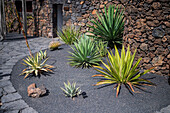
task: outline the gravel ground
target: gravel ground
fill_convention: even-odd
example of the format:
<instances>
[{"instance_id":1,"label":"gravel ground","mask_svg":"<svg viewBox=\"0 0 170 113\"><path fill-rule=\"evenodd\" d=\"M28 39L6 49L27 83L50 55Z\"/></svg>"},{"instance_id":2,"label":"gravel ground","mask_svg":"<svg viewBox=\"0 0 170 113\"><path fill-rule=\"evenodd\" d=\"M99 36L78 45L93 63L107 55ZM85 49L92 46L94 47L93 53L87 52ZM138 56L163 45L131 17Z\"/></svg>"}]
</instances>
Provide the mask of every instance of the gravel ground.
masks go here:
<instances>
[{"instance_id":1,"label":"gravel ground","mask_svg":"<svg viewBox=\"0 0 170 113\"><path fill-rule=\"evenodd\" d=\"M132 95L123 85L118 98L115 97L116 93L114 89L113 90L113 85L103 86L105 87L95 86L91 86L101 79L99 78L92 78L91 76L97 73L96 71L91 68L89 69L73 68L68 65L67 56L69 55L67 51L71 51L69 47L63 44L59 50L53 51L48 51L48 55L50 58L47 63L55 66L54 72L47 75L42 75L38 78L39 77L31 77L24 80L24 76L18 76L25 67L21 64L21 60L17 62L13 69L11 77L11 81L17 92L21 95L23 99L29 106L33 108L40 113L152 113L158 111L162 108L168 106L170 103L170 87L166 78L158 75L151 74L147 74L143 77L147 78L158 85L155 87L151 86L147 86L145 91L138 90L142 93L136 93ZM80 96L73 101L73 100L64 96L62 91L59 87L64 87L63 83L68 81L72 82L76 82L77 86L81 87L81 89L84 95ZM31 98L27 96L27 86L32 83L36 83L38 87L43 84L49 91L49 94L40 98Z\"/></svg>"}]
</instances>

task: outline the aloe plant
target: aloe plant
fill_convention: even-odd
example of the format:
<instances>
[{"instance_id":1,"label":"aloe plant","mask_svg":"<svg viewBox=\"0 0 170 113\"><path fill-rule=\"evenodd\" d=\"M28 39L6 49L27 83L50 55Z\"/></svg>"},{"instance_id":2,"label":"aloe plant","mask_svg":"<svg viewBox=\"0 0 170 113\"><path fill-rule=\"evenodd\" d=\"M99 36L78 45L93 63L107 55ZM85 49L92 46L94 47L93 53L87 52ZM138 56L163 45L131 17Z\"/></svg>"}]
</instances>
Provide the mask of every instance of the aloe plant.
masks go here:
<instances>
[{"instance_id":1,"label":"aloe plant","mask_svg":"<svg viewBox=\"0 0 170 113\"><path fill-rule=\"evenodd\" d=\"M93 42L92 39L85 35L79 40L77 41L79 42L74 42L74 45L76 46L71 46L71 47L73 51L74 52L68 52L72 55L68 57L70 58L69 60L70 62L68 63L72 66L86 68L92 67L94 65L99 65L99 63L101 59L100 55L97 50L95 44L94 40Z\"/></svg>"},{"instance_id":2,"label":"aloe plant","mask_svg":"<svg viewBox=\"0 0 170 113\"><path fill-rule=\"evenodd\" d=\"M133 55L131 53L129 49L129 46L126 53L125 52L124 45L121 52L121 58L120 56L117 48L115 45L115 56L112 52L108 52L107 64L102 61L102 63L104 66L104 68L100 66L94 66L96 71L100 72L101 74L94 75L91 77L102 77L106 79L104 80L98 81L96 85L109 84L116 84L116 92L117 90L116 97L117 97L119 93L121 85L123 84L127 86L131 91L135 92L134 88L140 88L141 85L156 85L151 82L151 81L141 78L140 77L142 76L153 69L153 67L149 69L144 71L145 72L140 72L140 69L137 69L138 66L142 58L138 59L136 63L134 63L134 61L136 50L135 51Z\"/></svg>"},{"instance_id":3,"label":"aloe plant","mask_svg":"<svg viewBox=\"0 0 170 113\"><path fill-rule=\"evenodd\" d=\"M91 31L87 31L93 34L91 36L101 40L108 41L108 46L112 48L114 44L122 44L124 27L124 10L121 10L121 7L116 6L114 5L110 5L108 8L104 7L104 13L101 9L101 14L100 14L96 12L98 19L94 18L91 20L90 21L95 25L87 25L93 30Z\"/></svg>"},{"instance_id":4,"label":"aloe plant","mask_svg":"<svg viewBox=\"0 0 170 113\"><path fill-rule=\"evenodd\" d=\"M61 87L61 88L64 92L65 96L70 97L73 99L74 97L80 95L81 94L81 90L80 89L79 91L80 87L76 88L76 83L74 82L71 84L68 80L68 84L67 84L64 82L65 89Z\"/></svg>"}]
</instances>

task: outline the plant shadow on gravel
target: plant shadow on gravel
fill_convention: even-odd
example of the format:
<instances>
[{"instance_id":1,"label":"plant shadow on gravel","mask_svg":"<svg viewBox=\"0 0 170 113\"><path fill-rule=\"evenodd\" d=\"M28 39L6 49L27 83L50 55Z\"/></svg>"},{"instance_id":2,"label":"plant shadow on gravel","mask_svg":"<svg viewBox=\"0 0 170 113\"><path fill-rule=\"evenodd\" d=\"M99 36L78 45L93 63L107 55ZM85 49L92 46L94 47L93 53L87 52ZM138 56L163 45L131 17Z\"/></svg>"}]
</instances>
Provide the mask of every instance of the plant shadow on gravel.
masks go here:
<instances>
[{"instance_id":1,"label":"plant shadow on gravel","mask_svg":"<svg viewBox=\"0 0 170 113\"><path fill-rule=\"evenodd\" d=\"M83 98L84 99L88 97L86 92L82 92L81 94Z\"/></svg>"},{"instance_id":2,"label":"plant shadow on gravel","mask_svg":"<svg viewBox=\"0 0 170 113\"><path fill-rule=\"evenodd\" d=\"M27 77L29 79L38 77L39 79L42 75L45 76L52 76L50 75L55 73L53 72L47 72L43 71L43 73L42 71L40 75L39 73L37 77L36 75L32 73L31 75Z\"/></svg>"},{"instance_id":3,"label":"plant shadow on gravel","mask_svg":"<svg viewBox=\"0 0 170 113\"><path fill-rule=\"evenodd\" d=\"M170 86L170 75L168 78L168 83Z\"/></svg>"},{"instance_id":4,"label":"plant shadow on gravel","mask_svg":"<svg viewBox=\"0 0 170 113\"><path fill-rule=\"evenodd\" d=\"M137 85L140 87L134 87L139 90L134 91L136 92L134 93L131 91L129 86L125 84L123 84L130 94L133 95L136 93L142 93L143 92L152 94L151 93L153 92L148 91L146 87L145 89L145 86L141 85ZM98 87L97 89L100 89L114 85L112 86L115 86L113 87L114 91L116 88L115 84L116 86L116 83L111 83L113 84L109 84ZM147 80L155 79L157 77L151 77L149 78L144 78ZM95 78L97 79L104 80L108 80L106 79L102 79L104 78L100 79L102 78ZM169 86L170 84L170 76L169 78ZM120 92L121 91L122 88L120 86ZM152 85L150 84L148 83L148 85ZM120 93L119 91L119 95ZM142 83L142 82L141 81L141 83Z\"/></svg>"}]
</instances>

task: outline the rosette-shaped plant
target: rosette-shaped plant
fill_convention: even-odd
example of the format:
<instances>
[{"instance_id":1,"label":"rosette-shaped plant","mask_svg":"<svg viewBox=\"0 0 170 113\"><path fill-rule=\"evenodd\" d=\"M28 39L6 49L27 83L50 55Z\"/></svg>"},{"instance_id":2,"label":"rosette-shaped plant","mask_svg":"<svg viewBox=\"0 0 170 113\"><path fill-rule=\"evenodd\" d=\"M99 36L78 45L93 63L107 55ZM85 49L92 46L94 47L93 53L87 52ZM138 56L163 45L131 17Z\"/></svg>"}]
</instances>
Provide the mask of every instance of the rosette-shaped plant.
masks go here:
<instances>
[{"instance_id":1,"label":"rosette-shaped plant","mask_svg":"<svg viewBox=\"0 0 170 113\"><path fill-rule=\"evenodd\" d=\"M23 66L24 64L27 68L24 69L20 75L24 75L25 73L25 75L24 79L28 77L30 74L35 74L33 75L37 76L43 72L45 71L46 72L51 71L51 72L53 71L49 68L53 68L53 66L46 64L45 64L48 59L49 58L45 58L45 60L43 54L41 54L37 53L34 58L33 56L31 57L29 56L25 59L22 60L24 61Z\"/></svg>"},{"instance_id":2,"label":"rosette-shaped plant","mask_svg":"<svg viewBox=\"0 0 170 113\"><path fill-rule=\"evenodd\" d=\"M68 84L67 84L64 82L65 89L61 87L61 88L64 92L65 96L70 97L73 99L74 97L80 95L81 94L81 90L80 89L79 91L80 87L76 88L76 83L73 82L72 85L68 80Z\"/></svg>"},{"instance_id":3,"label":"rosette-shaped plant","mask_svg":"<svg viewBox=\"0 0 170 113\"><path fill-rule=\"evenodd\" d=\"M120 57L118 50L115 45L115 56L112 52L108 52L107 64L103 62L102 62L105 68L104 68L100 66L95 66L95 70L101 73L101 74L94 75L91 77L102 77L105 79L100 81L95 85L110 84L116 84L115 88L117 89L117 93L116 96L118 96L120 89L121 85L123 84L127 86L129 90L135 92L134 90L135 86L137 88L142 88L139 86L144 85L154 85L153 83L148 80L141 78L140 77L153 69L153 67L149 69L144 71L145 72L140 72L139 68L138 70L137 68L142 58L138 59L138 60L135 64L134 61L136 50L135 51L133 55L131 53L128 46L127 52L126 53L123 45Z\"/></svg>"},{"instance_id":4,"label":"rosette-shaped plant","mask_svg":"<svg viewBox=\"0 0 170 113\"><path fill-rule=\"evenodd\" d=\"M74 52L68 52L72 55L68 57L70 58L69 60L70 62L68 63L72 66L86 68L88 68L94 65L99 65L99 63L101 59L100 55L95 45L95 43L92 39L85 35L79 40L77 41L79 42L74 42L74 46L71 46L71 47L73 51Z\"/></svg>"},{"instance_id":5,"label":"rosette-shaped plant","mask_svg":"<svg viewBox=\"0 0 170 113\"><path fill-rule=\"evenodd\" d=\"M114 5L110 5L108 8L104 7L104 13L101 9L101 14L96 12L98 19L93 18L93 19L89 21L95 25L88 25L92 30L93 31L88 31L93 34L92 37L96 36L95 37L95 38L103 40L108 41L108 46L112 48L114 44L121 44L123 39L124 23L124 10L120 7Z\"/></svg>"}]
</instances>

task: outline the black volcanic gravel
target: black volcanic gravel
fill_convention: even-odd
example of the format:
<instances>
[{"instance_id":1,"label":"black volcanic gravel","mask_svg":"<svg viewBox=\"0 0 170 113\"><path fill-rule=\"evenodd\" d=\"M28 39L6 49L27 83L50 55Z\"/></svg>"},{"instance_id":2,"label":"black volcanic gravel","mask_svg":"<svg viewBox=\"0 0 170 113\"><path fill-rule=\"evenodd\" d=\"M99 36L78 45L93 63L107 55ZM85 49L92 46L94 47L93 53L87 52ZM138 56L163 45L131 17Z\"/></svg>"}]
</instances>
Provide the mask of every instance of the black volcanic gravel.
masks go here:
<instances>
[{"instance_id":1,"label":"black volcanic gravel","mask_svg":"<svg viewBox=\"0 0 170 113\"><path fill-rule=\"evenodd\" d=\"M40 113L152 113L159 110L164 107L170 104L170 87L168 83L168 80L161 76L152 74L147 74L143 77L149 78L153 82L157 84L157 87L151 86L146 86L146 91L139 90L141 93L130 94L123 84L118 98L116 98L116 92L113 88L113 85L103 87L99 86L91 86L101 79L99 78L92 78L91 76L97 73L96 71L91 68L89 69L74 68L68 65L68 60L67 56L69 55L68 51L72 50L66 45L61 45L60 50L52 51L47 52L50 57L46 64L51 64L55 66L54 73L45 76L41 75L38 79L38 77L33 77L25 79L24 80L24 76L18 76L22 71L25 67L21 64L22 60L18 61L14 67L12 72L11 79L12 83L16 89L26 102L28 105L32 107ZM80 87L84 95L78 97L73 100L64 96L62 91L59 87L64 87L64 82L67 82L68 79L71 82L76 82L78 87ZM32 98L27 96L27 87L32 83L36 83L38 87L43 84L49 91L49 94L40 98Z\"/></svg>"}]
</instances>

